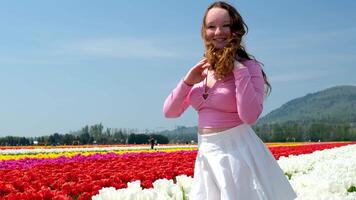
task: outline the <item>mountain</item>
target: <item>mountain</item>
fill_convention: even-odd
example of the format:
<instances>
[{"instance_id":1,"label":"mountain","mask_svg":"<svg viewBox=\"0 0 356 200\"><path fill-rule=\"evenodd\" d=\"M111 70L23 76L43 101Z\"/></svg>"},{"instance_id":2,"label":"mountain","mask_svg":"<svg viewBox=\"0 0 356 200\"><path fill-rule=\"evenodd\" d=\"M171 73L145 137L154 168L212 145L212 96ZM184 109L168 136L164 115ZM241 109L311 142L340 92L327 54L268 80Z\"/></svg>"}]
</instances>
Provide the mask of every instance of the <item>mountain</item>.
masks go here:
<instances>
[{"instance_id":1,"label":"mountain","mask_svg":"<svg viewBox=\"0 0 356 200\"><path fill-rule=\"evenodd\" d=\"M308 94L303 97L297 98L286 103L279 108L272 111L265 116L259 119L257 125L289 122L301 124L309 124L313 122L340 123L349 123L356 122L356 86L336 86L314 93Z\"/></svg>"},{"instance_id":2,"label":"mountain","mask_svg":"<svg viewBox=\"0 0 356 200\"><path fill-rule=\"evenodd\" d=\"M167 130L156 133L162 135L167 136L171 144L172 143L191 143L191 141L193 141L197 142L197 133L198 129L197 126L192 127L178 126L173 130Z\"/></svg>"}]
</instances>

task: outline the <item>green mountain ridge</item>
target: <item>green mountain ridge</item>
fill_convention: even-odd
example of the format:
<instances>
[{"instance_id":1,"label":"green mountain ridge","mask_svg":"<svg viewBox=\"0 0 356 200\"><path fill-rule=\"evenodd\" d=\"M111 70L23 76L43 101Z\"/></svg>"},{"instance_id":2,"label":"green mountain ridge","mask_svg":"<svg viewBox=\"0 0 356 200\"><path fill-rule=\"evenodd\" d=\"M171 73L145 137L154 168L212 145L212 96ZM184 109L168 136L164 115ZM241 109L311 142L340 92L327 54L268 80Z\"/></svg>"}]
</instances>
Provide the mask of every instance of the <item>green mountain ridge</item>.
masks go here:
<instances>
[{"instance_id":1,"label":"green mountain ridge","mask_svg":"<svg viewBox=\"0 0 356 200\"><path fill-rule=\"evenodd\" d=\"M333 123L351 123L356 122L356 86L349 86L336 86L317 92L308 94L302 97L294 99L284 104L279 108L272 111L260 119L256 125L280 123L289 123L308 124L316 122Z\"/></svg>"}]
</instances>

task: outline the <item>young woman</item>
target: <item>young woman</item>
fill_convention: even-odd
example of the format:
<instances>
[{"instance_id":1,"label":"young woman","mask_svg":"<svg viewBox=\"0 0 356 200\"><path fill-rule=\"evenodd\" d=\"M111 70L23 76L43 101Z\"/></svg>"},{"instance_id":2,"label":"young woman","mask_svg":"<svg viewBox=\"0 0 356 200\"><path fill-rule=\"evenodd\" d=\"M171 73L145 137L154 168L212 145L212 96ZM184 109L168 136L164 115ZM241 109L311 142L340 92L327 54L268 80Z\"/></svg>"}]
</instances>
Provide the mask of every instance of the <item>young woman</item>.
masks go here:
<instances>
[{"instance_id":1,"label":"young woman","mask_svg":"<svg viewBox=\"0 0 356 200\"><path fill-rule=\"evenodd\" d=\"M263 109L264 94L268 94L271 88L266 76L259 63L248 55L241 43L243 37L247 31L247 27L240 15L234 7L224 2L215 2L206 9L201 32L205 45L205 57L192 68L167 98L164 104L163 111L166 117L170 118L179 117L190 105L196 109L199 117L198 124L198 154L196 160L194 172L194 183L190 195L190 200L290 200L295 199L296 195L286 177L271 153L253 130L250 125L256 122Z\"/></svg>"}]
</instances>

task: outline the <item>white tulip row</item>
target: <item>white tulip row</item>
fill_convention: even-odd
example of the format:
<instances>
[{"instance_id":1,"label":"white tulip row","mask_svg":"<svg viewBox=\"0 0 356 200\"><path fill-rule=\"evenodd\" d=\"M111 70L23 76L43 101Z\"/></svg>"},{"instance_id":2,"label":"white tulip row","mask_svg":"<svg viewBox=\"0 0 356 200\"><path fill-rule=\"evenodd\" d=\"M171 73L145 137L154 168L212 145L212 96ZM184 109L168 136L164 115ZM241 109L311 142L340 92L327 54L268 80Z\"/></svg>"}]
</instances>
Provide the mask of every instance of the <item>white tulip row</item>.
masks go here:
<instances>
[{"instance_id":1,"label":"white tulip row","mask_svg":"<svg viewBox=\"0 0 356 200\"><path fill-rule=\"evenodd\" d=\"M293 188L296 192L299 200L356 200L356 192L348 191L352 186L356 188L356 145L349 145L341 147L325 150L297 156L282 157L277 161L283 171L291 176L290 182Z\"/></svg>"},{"instance_id":2,"label":"white tulip row","mask_svg":"<svg viewBox=\"0 0 356 200\"><path fill-rule=\"evenodd\" d=\"M349 145L347 146L319 151L309 154L296 156L282 157L278 160L278 163L285 173L291 177L290 182L298 196L297 200L356 200L356 192L348 192L349 187L356 186L356 145ZM174 184L172 180L162 179L156 180L153 184L154 187L150 189L141 189L139 180L128 184L128 188L116 190L115 188L102 188L97 195L93 196L91 200L129 200L133 199L138 200L188 200L190 189L194 178L183 175L176 177L178 183Z\"/></svg>"},{"instance_id":3,"label":"white tulip row","mask_svg":"<svg viewBox=\"0 0 356 200\"><path fill-rule=\"evenodd\" d=\"M142 189L140 185L140 181L136 181L134 182L128 183L128 187L124 189L120 189L116 190L116 189L112 187L106 188L102 188L97 195L93 196L91 200L187 200L190 189L192 184L193 178L185 175L181 175L176 177L176 184L174 184L173 180L162 179L156 180L153 184L153 188L147 189Z\"/></svg>"},{"instance_id":4,"label":"white tulip row","mask_svg":"<svg viewBox=\"0 0 356 200\"><path fill-rule=\"evenodd\" d=\"M127 145L129 146L111 147L98 147L76 148L46 148L24 149L10 149L0 150L0 155L9 154L13 155L20 154L28 154L49 153L55 153L76 152L98 152L115 151L136 150L141 150L150 149L150 145L144 146L131 146ZM155 149L184 148L195 148L198 146L194 145L158 145L154 147Z\"/></svg>"}]
</instances>

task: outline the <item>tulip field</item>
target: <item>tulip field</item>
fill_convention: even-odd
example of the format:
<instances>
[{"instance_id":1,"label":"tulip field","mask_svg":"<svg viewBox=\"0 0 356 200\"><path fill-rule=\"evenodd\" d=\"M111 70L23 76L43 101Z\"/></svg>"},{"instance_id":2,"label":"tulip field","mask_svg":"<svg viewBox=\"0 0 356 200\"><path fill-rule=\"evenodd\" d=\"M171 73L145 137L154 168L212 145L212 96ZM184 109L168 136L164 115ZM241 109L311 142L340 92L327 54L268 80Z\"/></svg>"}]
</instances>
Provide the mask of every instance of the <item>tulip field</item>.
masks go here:
<instances>
[{"instance_id":1,"label":"tulip field","mask_svg":"<svg viewBox=\"0 0 356 200\"><path fill-rule=\"evenodd\" d=\"M0 199L14 200L19 199L56 199L61 200L70 199L85 200L89 199L98 200L131 199L146 200L187 200L192 184L195 158L197 153L197 145L158 145L153 150L147 145L135 145L131 146L119 145L107 145L105 146L64 146L46 147L36 146L16 147L0 146ZM316 143L265 143L272 153L296 192L299 200L310 199L337 199L356 200L356 142L318 142Z\"/></svg>"}]
</instances>

